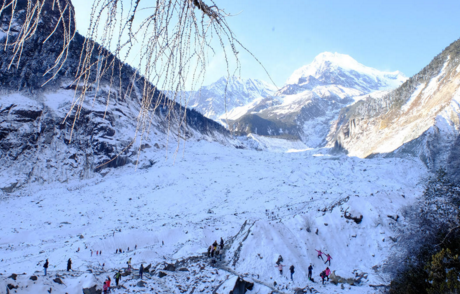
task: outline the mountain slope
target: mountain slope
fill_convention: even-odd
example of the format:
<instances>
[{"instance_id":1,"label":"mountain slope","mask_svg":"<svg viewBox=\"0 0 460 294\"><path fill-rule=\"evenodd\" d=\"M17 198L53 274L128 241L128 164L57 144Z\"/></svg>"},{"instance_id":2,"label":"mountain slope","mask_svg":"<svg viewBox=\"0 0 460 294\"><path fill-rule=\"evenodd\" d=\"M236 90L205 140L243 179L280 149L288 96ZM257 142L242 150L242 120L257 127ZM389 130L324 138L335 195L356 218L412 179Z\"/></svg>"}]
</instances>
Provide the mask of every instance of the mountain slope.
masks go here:
<instances>
[{"instance_id":1,"label":"mountain slope","mask_svg":"<svg viewBox=\"0 0 460 294\"><path fill-rule=\"evenodd\" d=\"M318 147L323 146L327 143L326 138L332 121L336 119L341 109L366 95L376 92L381 92L398 86L405 81L406 77L399 72L383 72L364 66L349 56L341 54L325 52L317 56L312 63L296 70L288 80L286 85L277 92L276 97L268 98L255 105L247 111L246 115L237 120L232 121L232 126L235 131L242 133L256 133L260 135L275 136L301 140L310 147ZM265 127L261 123L261 119L265 120Z\"/></svg>"},{"instance_id":2,"label":"mountain slope","mask_svg":"<svg viewBox=\"0 0 460 294\"><path fill-rule=\"evenodd\" d=\"M218 121L225 122L226 118L232 119L236 119L242 115L242 110L237 108L244 107L264 98L274 95L276 91L276 87L263 81L255 79L243 79L235 77L228 78L223 77L211 85L204 86L195 92L187 93L189 107L198 111L208 118Z\"/></svg>"},{"instance_id":3,"label":"mountain slope","mask_svg":"<svg viewBox=\"0 0 460 294\"><path fill-rule=\"evenodd\" d=\"M345 148L350 155L365 157L375 154L404 154L408 153L419 157L431 168L436 169L446 164L459 133L460 107L460 40L450 45L419 73L412 77L399 88L380 98L363 100L343 110L334 125L328 138L330 146Z\"/></svg>"},{"instance_id":4,"label":"mountain slope","mask_svg":"<svg viewBox=\"0 0 460 294\"><path fill-rule=\"evenodd\" d=\"M223 127L194 111L189 111L177 104L173 104L152 85L136 74L135 70L128 65L122 63L103 48L95 47L90 62L96 65L90 70L90 83L86 89L74 83L85 38L78 34L71 43L66 61L59 72L46 85L42 86L56 72L46 73L53 65L63 45L62 29L59 25L53 35L45 42L59 20L58 8L46 3L42 20L36 29L36 33L24 44L20 63L9 68L13 56L11 45L0 56L0 83L1 87L0 100L0 188L7 192L31 182L67 181L73 178L86 178L103 169L134 163L141 159L140 167L152 165L148 158L138 157L140 149L159 147L167 144L168 138L188 138L194 135L212 138L224 138L227 133ZM161 106L148 110L154 114L150 123L150 137L133 143L144 89L152 94L152 104ZM11 11L4 10L0 17L2 30L12 21L17 28L11 32L10 41L14 39L24 20L27 1L20 0L16 8L15 19L11 20ZM71 106L83 89L86 93L85 100L79 102L82 110L77 114L75 110L70 112ZM187 126L178 127L183 111L187 111ZM106 66L113 63L114 67ZM105 169L104 174L110 171Z\"/></svg>"}]
</instances>

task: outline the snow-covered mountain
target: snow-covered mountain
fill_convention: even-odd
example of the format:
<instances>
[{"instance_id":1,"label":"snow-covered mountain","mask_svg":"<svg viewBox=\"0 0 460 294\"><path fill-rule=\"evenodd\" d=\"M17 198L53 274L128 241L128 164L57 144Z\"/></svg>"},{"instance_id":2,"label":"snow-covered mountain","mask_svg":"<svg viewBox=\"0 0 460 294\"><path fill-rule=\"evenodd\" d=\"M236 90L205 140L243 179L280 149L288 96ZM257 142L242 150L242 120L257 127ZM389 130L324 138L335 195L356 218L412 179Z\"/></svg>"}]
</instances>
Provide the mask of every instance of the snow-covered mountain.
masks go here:
<instances>
[{"instance_id":1,"label":"snow-covered mountain","mask_svg":"<svg viewBox=\"0 0 460 294\"><path fill-rule=\"evenodd\" d=\"M376 98L366 98L349 107L343 109L338 119L334 124L328 137L329 145L344 148L353 156L365 157L375 154L389 154L393 156L400 154L409 154L419 156L430 168L435 169L450 164L451 169L458 169L450 163L457 162L458 157L452 154L458 154L460 121L460 39L450 45L420 72L405 82L402 86L386 95Z\"/></svg>"},{"instance_id":2,"label":"snow-covered mountain","mask_svg":"<svg viewBox=\"0 0 460 294\"><path fill-rule=\"evenodd\" d=\"M407 79L401 72L384 72L362 65L348 55L326 52L317 56L312 63L296 70L288 80L286 85L278 91L275 97L265 99L247 110L246 115L232 122L231 127L238 132L245 133L254 133L267 136L280 136L295 139L299 139L311 147L325 146L331 122L335 119L342 108L360 99L365 95L373 95L374 92L381 96L383 91L394 88L402 84Z\"/></svg>"},{"instance_id":3,"label":"snow-covered mountain","mask_svg":"<svg viewBox=\"0 0 460 294\"><path fill-rule=\"evenodd\" d=\"M244 109L250 105L256 103L264 98L274 95L277 90L276 86L263 81L255 79L243 79L236 77L226 78L228 77L222 77L214 83L210 85L201 87L198 91L187 93L188 98L188 102L187 106L198 111L208 118L225 123L225 119L236 119L245 113Z\"/></svg>"}]
</instances>

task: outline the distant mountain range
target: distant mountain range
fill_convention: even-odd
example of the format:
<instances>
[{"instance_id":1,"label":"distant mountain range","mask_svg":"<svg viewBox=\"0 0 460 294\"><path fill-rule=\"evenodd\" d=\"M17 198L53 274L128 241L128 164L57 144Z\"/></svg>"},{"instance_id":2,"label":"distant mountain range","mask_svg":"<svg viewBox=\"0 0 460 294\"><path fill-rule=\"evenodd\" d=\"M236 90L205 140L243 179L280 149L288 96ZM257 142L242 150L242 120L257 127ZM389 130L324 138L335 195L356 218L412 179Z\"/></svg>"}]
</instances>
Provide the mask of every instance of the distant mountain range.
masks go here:
<instances>
[{"instance_id":1,"label":"distant mountain range","mask_svg":"<svg viewBox=\"0 0 460 294\"><path fill-rule=\"evenodd\" d=\"M363 99L364 94L381 95L386 91L402 84L407 78L400 72L384 72L362 65L348 55L326 52L317 56L312 63L295 71L287 81L286 85L277 91L274 86L265 82L254 80L228 79L222 78L212 85L204 87L190 96L190 101L188 105L208 117L219 121L238 134L254 134L298 140L302 140L308 147L318 147L327 145L326 138L333 120L337 118L339 111L344 107L358 100ZM225 86L227 86L227 95L225 99ZM225 101L227 105L225 113Z\"/></svg>"}]
</instances>

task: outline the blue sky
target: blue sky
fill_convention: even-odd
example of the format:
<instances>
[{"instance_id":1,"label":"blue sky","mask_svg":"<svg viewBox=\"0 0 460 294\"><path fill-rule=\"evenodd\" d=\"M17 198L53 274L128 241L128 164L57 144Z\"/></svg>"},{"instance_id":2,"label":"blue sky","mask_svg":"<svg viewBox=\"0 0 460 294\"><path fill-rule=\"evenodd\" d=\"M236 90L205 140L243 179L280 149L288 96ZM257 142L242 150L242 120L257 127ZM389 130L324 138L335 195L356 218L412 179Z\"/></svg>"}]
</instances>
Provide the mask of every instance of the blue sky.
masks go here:
<instances>
[{"instance_id":1,"label":"blue sky","mask_svg":"<svg viewBox=\"0 0 460 294\"><path fill-rule=\"evenodd\" d=\"M362 64L382 70L394 71L398 70L411 77L425 66L439 53L452 42L460 38L460 1L434 0L429 1L423 0L414 1L410 0L355 0L351 1L337 0L229 0L223 1L215 0L216 4L235 16L226 19L242 43L255 54L264 65L278 86L282 86L294 70L312 61L319 53L327 51L348 54ZM246 54L241 54L242 64L242 77L269 80L263 70ZM226 73L222 55L218 53L211 60L205 83L210 83ZM84 28L87 21L90 0L73 1L77 11L77 20L80 31L84 33Z\"/></svg>"}]
</instances>

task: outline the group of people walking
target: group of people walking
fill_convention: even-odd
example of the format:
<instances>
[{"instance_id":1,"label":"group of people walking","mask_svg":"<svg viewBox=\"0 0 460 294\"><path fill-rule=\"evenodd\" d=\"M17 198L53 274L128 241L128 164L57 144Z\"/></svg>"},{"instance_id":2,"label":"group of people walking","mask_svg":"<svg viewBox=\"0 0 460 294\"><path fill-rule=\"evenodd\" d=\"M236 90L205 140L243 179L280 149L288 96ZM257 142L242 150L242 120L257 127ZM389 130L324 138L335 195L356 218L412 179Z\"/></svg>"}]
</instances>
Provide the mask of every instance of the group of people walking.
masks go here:
<instances>
[{"instance_id":1,"label":"group of people walking","mask_svg":"<svg viewBox=\"0 0 460 294\"><path fill-rule=\"evenodd\" d=\"M329 281L329 275L331 274L331 270L327 266L326 269L321 272L320 275L322 282L323 286L325 280ZM283 260L283 258L280 254L279 256L275 266L279 271L281 276L283 275L283 268L287 266L282 264ZM320 250L316 250L318 253L317 259L321 258L324 261L322 254L326 256L326 260L324 264L329 263L329 267L330 265L332 257L328 254L324 253ZM313 275L313 266L311 263L308 268L308 278L309 280L314 282ZM295 272L295 267L296 266L292 265L289 267L291 280L293 281L293 276Z\"/></svg>"},{"instance_id":2,"label":"group of people walking","mask_svg":"<svg viewBox=\"0 0 460 294\"><path fill-rule=\"evenodd\" d=\"M222 260L222 256L224 247L224 242L222 238L220 240L220 244L219 244L216 239L215 241L212 245L208 247L207 254L208 257L213 258L219 258L220 262Z\"/></svg>"}]
</instances>

